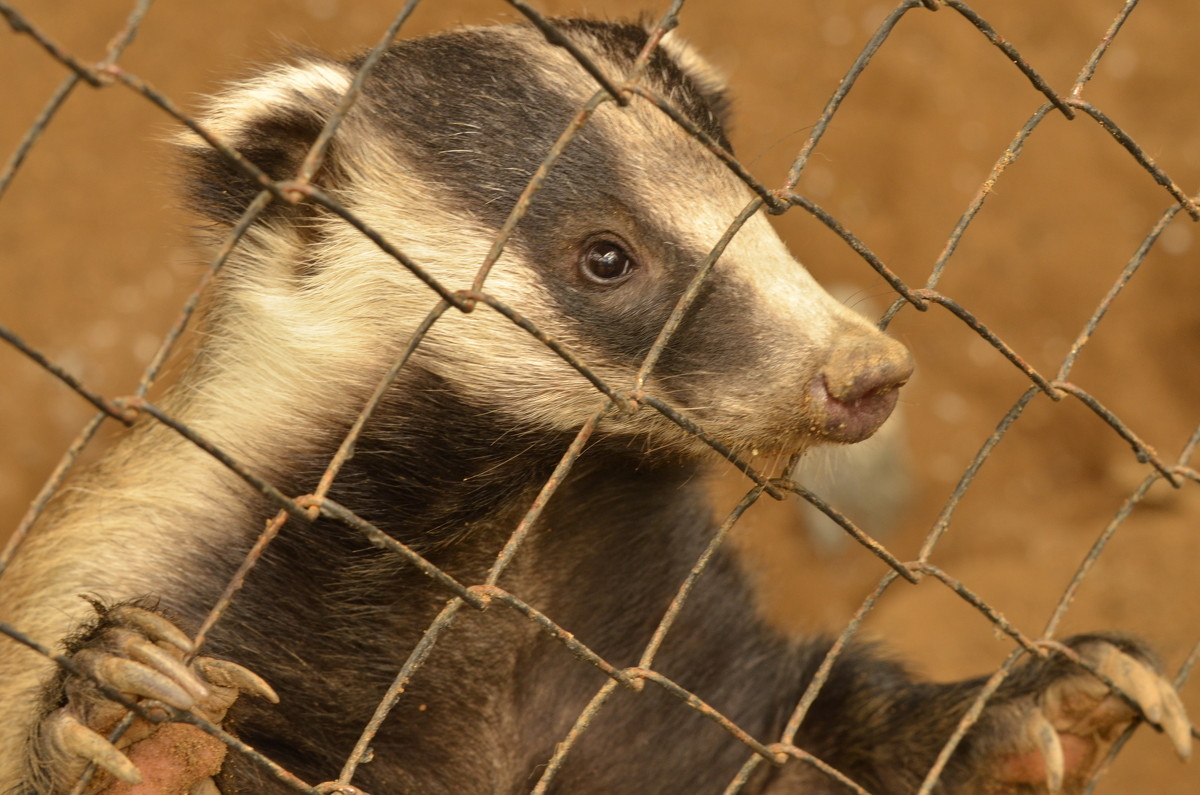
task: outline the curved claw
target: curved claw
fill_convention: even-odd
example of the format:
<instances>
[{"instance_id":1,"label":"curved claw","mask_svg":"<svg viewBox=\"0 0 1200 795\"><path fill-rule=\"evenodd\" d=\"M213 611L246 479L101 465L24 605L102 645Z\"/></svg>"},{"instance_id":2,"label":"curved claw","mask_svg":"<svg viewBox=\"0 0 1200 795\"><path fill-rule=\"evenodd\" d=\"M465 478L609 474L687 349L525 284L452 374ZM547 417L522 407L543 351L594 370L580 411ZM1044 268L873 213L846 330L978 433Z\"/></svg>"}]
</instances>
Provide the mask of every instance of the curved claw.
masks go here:
<instances>
[{"instance_id":1,"label":"curved claw","mask_svg":"<svg viewBox=\"0 0 1200 795\"><path fill-rule=\"evenodd\" d=\"M1158 684L1161 677L1145 664L1114 647L1105 645L1100 651L1096 664L1097 670L1109 678L1123 691L1135 700L1145 716L1151 723L1159 724L1162 718L1162 694Z\"/></svg>"},{"instance_id":2,"label":"curved claw","mask_svg":"<svg viewBox=\"0 0 1200 795\"><path fill-rule=\"evenodd\" d=\"M61 710L48 720L48 729L52 734L55 742L62 750L96 764L119 780L132 784L141 784L142 777L136 766L104 737L86 726L67 713Z\"/></svg>"},{"instance_id":3,"label":"curved claw","mask_svg":"<svg viewBox=\"0 0 1200 795\"><path fill-rule=\"evenodd\" d=\"M209 698L210 692L199 676L171 653L140 635L131 631L122 631L118 645L129 658L146 665L176 682L197 701Z\"/></svg>"},{"instance_id":4,"label":"curved claw","mask_svg":"<svg viewBox=\"0 0 1200 795\"><path fill-rule=\"evenodd\" d=\"M1139 705L1145 718L1168 737L1179 758L1187 760L1191 754L1191 726L1182 702L1173 685L1149 665L1111 646L1106 646L1099 650L1099 656L1096 662L1097 670L1107 676Z\"/></svg>"},{"instance_id":5,"label":"curved claw","mask_svg":"<svg viewBox=\"0 0 1200 795\"><path fill-rule=\"evenodd\" d=\"M192 651L192 643L189 637L174 624L159 614L140 608L129 605L123 605L112 608L108 613L108 618L137 630L151 639L165 641L185 653Z\"/></svg>"},{"instance_id":6,"label":"curved claw","mask_svg":"<svg viewBox=\"0 0 1200 795\"><path fill-rule=\"evenodd\" d=\"M1046 784L1050 793L1057 793L1061 791L1065 774L1065 762L1063 749L1058 733L1046 717L1041 711L1035 710L1030 717L1031 725L1029 729L1031 736L1043 759L1046 773Z\"/></svg>"},{"instance_id":7,"label":"curved claw","mask_svg":"<svg viewBox=\"0 0 1200 795\"><path fill-rule=\"evenodd\" d=\"M1178 756L1184 760L1189 759L1192 751L1192 729L1183 704L1176 690L1166 679L1158 678L1158 688L1162 696L1163 713L1159 726L1171 742Z\"/></svg>"},{"instance_id":8,"label":"curved claw","mask_svg":"<svg viewBox=\"0 0 1200 795\"><path fill-rule=\"evenodd\" d=\"M197 657L193 664L209 682L220 686L229 687L263 698L272 703L279 703L279 697L266 681L245 667L229 661L208 657Z\"/></svg>"},{"instance_id":9,"label":"curved claw","mask_svg":"<svg viewBox=\"0 0 1200 795\"><path fill-rule=\"evenodd\" d=\"M216 785L213 779L210 777L192 786L187 795L222 795L221 791Z\"/></svg>"},{"instance_id":10,"label":"curved claw","mask_svg":"<svg viewBox=\"0 0 1200 795\"><path fill-rule=\"evenodd\" d=\"M195 699L181 686L153 668L130 659L112 656L104 656L94 662L90 667L99 679L121 691L142 697L155 699L177 709L184 710L191 709L195 704Z\"/></svg>"}]
</instances>

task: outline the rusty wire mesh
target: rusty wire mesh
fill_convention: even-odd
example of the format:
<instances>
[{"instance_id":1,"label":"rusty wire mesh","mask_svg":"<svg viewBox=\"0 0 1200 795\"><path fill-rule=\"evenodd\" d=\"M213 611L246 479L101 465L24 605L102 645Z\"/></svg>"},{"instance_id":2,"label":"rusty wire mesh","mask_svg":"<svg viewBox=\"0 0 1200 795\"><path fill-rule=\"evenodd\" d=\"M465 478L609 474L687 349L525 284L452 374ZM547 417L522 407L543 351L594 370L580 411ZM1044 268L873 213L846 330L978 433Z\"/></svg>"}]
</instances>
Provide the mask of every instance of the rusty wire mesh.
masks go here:
<instances>
[{"instance_id":1,"label":"rusty wire mesh","mask_svg":"<svg viewBox=\"0 0 1200 795\"><path fill-rule=\"evenodd\" d=\"M39 27L37 11L0 2L0 10L15 33L35 39L43 55L69 71L0 174L0 200L73 95L86 88L129 91L198 132L262 185L262 191L202 276L132 392L120 397L107 397L23 338L0 317L0 337L97 409L18 524L0 559L0 572L83 451L110 420L128 425L138 413L151 415L215 456L279 509L197 634L199 647L266 546L289 518L306 520L320 514L345 524L427 572L451 599L409 657L345 765L338 783L349 783L383 720L461 609L516 610L609 677L548 762L534 791L544 792L577 738L617 688L660 687L679 698L679 709L698 709L746 746L746 765L725 791L737 792L757 767L794 758L816 766L857 793L864 791L791 742L838 654L886 593L899 582L938 581L978 612L978 620L1012 639L1008 654L928 776L920 792L929 792L955 745L1022 653L1051 654L1069 608L1109 544L1156 486L1195 492L1200 475L1193 463L1200 427L1171 440L1168 452L1160 452L1104 402L1104 396L1071 379L1077 361L1170 227L1200 219L1195 198L1176 182L1170 161L1161 167L1126 128L1087 98L1093 76L1138 4L1110 2L1114 16L1071 82L1048 78L1020 54L1020 41L1008 39L970 6L957 0L904 0L882 18L807 135L785 176L760 174L710 141L703 141L756 195L703 264L632 385L604 383L589 367L519 314L487 294L485 276L556 157L601 103L640 97L656 104L691 136L703 137L664 100L638 84L636 75L604 75L580 52L572 55L597 78L597 94L580 111L527 187L469 291L455 291L440 284L310 182L329 139L357 91L353 87L294 180L278 184L200 128L166 96L122 65L122 57L144 23L150 2L135 2L124 27L114 34L106 56L96 63L55 44L55 30ZM994 423L994 432L972 441L979 447L951 488L940 494L941 511L924 528L916 556L911 558L872 538L801 484L767 479L643 387L643 379L729 238L755 212L807 214L831 231L891 287L895 299L881 323L946 311L1024 376L1026 385ZM378 388L312 494L286 495L157 407L147 397L206 288L247 227L271 201L314 201L339 215L425 281L431 289L431 312ZM475 310L479 303L499 312L555 350L609 399L583 427L482 583L460 583L326 495L361 427L424 333L446 312ZM522 599L496 585L546 503L608 411L632 405L661 413L703 439L745 474L748 491L725 521L677 595L636 667L616 668ZM992 47L1025 77L1032 112L999 154L930 267L907 280L852 229L803 190L804 172L882 46L904 35L900 21L934 11L958 17L957 24L973 28L980 48ZM780 737L753 737L653 668L656 652L694 581L741 515L764 494L780 497L791 490L828 513L890 568L854 613ZM1110 144L1157 189L1162 213L1098 267L1112 285L1060 357L1040 369L1021 347L1007 342L985 316L938 287L958 269L979 268L976 262L955 254L1029 143L1050 120L1098 126L1112 138ZM1066 582L1039 631L1010 620L966 580L933 559L981 469L1037 401L1058 405L1076 402L1095 415L1095 427L1124 441L1140 468L1137 485L1114 498L1112 519L1093 531L1091 546ZM239 752L250 755L301 792L318 792L315 782L302 782L216 726L203 725ZM1183 688L1200 649L1195 626L1180 626L1180 635L1192 651L1177 658L1177 683ZM396 15L373 52L377 53L401 33L415 1ZM509 4L555 38L553 26L526 3L510 0ZM659 19L659 35L673 24L679 9L672 5ZM17 642L32 643L18 628L0 624L0 632ZM685 9L679 20L686 36L690 14ZM374 62L368 58L358 76L364 78ZM1183 395L1194 410L1197 394Z\"/></svg>"}]
</instances>

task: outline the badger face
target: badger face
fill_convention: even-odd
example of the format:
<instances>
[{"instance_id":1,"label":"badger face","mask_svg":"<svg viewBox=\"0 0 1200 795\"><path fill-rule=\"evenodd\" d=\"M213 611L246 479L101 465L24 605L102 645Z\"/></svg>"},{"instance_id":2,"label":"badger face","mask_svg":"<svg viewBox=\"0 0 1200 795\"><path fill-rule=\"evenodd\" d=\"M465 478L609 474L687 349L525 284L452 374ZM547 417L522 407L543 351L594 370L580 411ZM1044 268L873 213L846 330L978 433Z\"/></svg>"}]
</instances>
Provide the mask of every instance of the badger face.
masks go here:
<instances>
[{"instance_id":1,"label":"badger face","mask_svg":"<svg viewBox=\"0 0 1200 795\"><path fill-rule=\"evenodd\" d=\"M529 27L471 28L397 45L380 61L334 141L316 183L450 289L467 289L519 196L568 123L599 87L570 56ZM567 148L539 189L483 288L564 344L616 391L628 390L684 289L753 194L709 152L649 102L635 97L626 108L604 102ZM813 440L856 441L870 435L888 415L912 365L907 352L828 296L797 263L759 212L731 239L644 385L732 449L789 453ZM246 345L269 349L272 364L255 372L258 388L285 400L298 371L308 374L302 399L310 406L323 389L346 404L346 388L370 389L438 300L425 284L343 220L315 206L275 204L263 215L228 268L214 313L255 323L224 322L208 345L211 362L244 361ZM466 315L452 310L436 323L408 366L434 374L463 400L507 426L536 431L574 431L604 400L583 376L510 320L483 306ZM277 179L290 178L360 64L307 57L233 86L215 99L202 123ZM713 139L724 143L722 87L712 71L685 45L666 37L641 81L673 103ZM195 139L188 142L197 204L221 227L233 223L259 188ZM562 20L559 24L615 80L628 73L648 34L637 26ZM702 445L653 410L607 417L603 429L681 451L698 451Z\"/></svg>"}]
</instances>

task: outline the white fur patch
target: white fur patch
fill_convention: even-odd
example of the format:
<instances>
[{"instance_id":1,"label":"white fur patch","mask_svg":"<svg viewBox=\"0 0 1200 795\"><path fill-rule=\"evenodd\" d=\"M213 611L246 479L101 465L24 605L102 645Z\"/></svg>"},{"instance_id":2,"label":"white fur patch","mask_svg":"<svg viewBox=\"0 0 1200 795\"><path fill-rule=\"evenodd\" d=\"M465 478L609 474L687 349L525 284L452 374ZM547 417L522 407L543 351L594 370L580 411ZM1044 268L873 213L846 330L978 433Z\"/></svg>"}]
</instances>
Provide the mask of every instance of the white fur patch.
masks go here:
<instances>
[{"instance_id":1,"label":"white fur patch","mask_svg":"<svg viewBox=\"0 0 1200 795\"><path fill-rule=\"evenodd\" d=\"M316 108L330 109L351 85L353 74L346 65L323 61L308 60L292 64L279 65L253 78L232 84L219 96L208 102L201 115L201 124L207 131L237 145L243 138L244 134L256 121L278 115L281 109L290 108L309 114ZM189 130L180 134L177 143L184 146L207 147L207 143Z\"/></svg>"},{"instance_id":2,"label":"white fur patch","mask_svg":"<svg viewBox=\"0 0 1200 795\"><path fill-rule=\"evenodd\" d=\"M660 41L660 45L704 91L711 92L724 91L727 84L727 78L723 71L718 68L701 55L690 43L683 39L676 29L667 33Z\"/></svg>"}]
</instances>

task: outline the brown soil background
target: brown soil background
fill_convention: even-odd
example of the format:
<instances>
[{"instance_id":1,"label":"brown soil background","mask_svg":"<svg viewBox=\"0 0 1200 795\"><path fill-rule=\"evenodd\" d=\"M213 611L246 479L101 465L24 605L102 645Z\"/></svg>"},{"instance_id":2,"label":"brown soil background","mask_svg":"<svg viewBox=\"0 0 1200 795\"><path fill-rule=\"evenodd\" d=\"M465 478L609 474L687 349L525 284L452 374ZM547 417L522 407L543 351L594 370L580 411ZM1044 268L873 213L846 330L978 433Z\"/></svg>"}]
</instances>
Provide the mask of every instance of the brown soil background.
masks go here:
<instances>
[{"instance_id":1,"label":"brown soil background","mask_svg":"<svg viewBox=\"0 0 1200 795\"><path fill-rule=\"evenodd\" d=\"M81 85L34 150L0 204L0 321L106 396L128 394L199 273L203 256L188 246L188 216L175 207L167 138L175 123L121 86L98 91ZM855 87L811 161L799 188L835 215L911 285L922 286L958 217L1019 127L1043 101L1011 63L955 12L908 14ZM1052 116L1039 128L963 240L940 286L1043 373L1052 374L1091 313L1171 199L1106 132L1089 119ZM1150 471L1111 429L1077 401L1038 396L984 466L931 559L1036 638L1075 569L1125 498ZM744 0L736 4L694 1L684 11L682 32L730 75L736 106L735 150L765 183L777 186L825 103L891 3ZM1181 214L1168 228L1086 348L1070 378L1106 405L1166 460L1174 462L1200 418L1200 252L1193 223ZM914 350L919 374L903 395L917 496L885 543L903 560L913 559L959 476L1029 381L960 321L936 307L925 313L903 309L890 330ZM157 3L121 63L186 108L251 62L270 60L292 43L340 52L374 44L399 4L379 2L211 0ZM1059 634L1102 627L1133 631L1155 643L1172 672L1184 662L1200 634L1200 487L1157 484L1118 532L1079 592ZM1084 95L1126 129L1185 191L1200 185L1200 73L1194 68L1200 6L1188 0L1160 0L1135 9ZM738 534L751 566L763 573L765 610L788 627L838 629L886 569L857 547L823 557L811 549L792 505L757 507ZM0 531L7 534L92 410L80 398L7 345L0 345ZM891 588L867 626L932 677L955 677L986 671L1012 648L979 613L935 580ZM979 0L973 5L1063 94L1122 4L1113 0ZM28 39L5 32L0 35L0 73L5 74L0 149L7 157L67 72ZM98 61L132 3L31 0L17 5L54 40L84 60ZM1103 793L1200 792L1200 764L1180 765L1163 739L1143 729L1098 788ZM794 253L822 280L854 283L865 295L885 297L889 288L843 242L798 209L777 220ZM413 35L461 23L512 19L505 3L448 1L422 5L403 33ZM657 2L543 1L547 12L621 16L661 9ZM1200 715L1200 686L1194 680L1183 691L1192 715ZM724 511L746 482L723 479Z\"/></svg>"}]
</instances>

